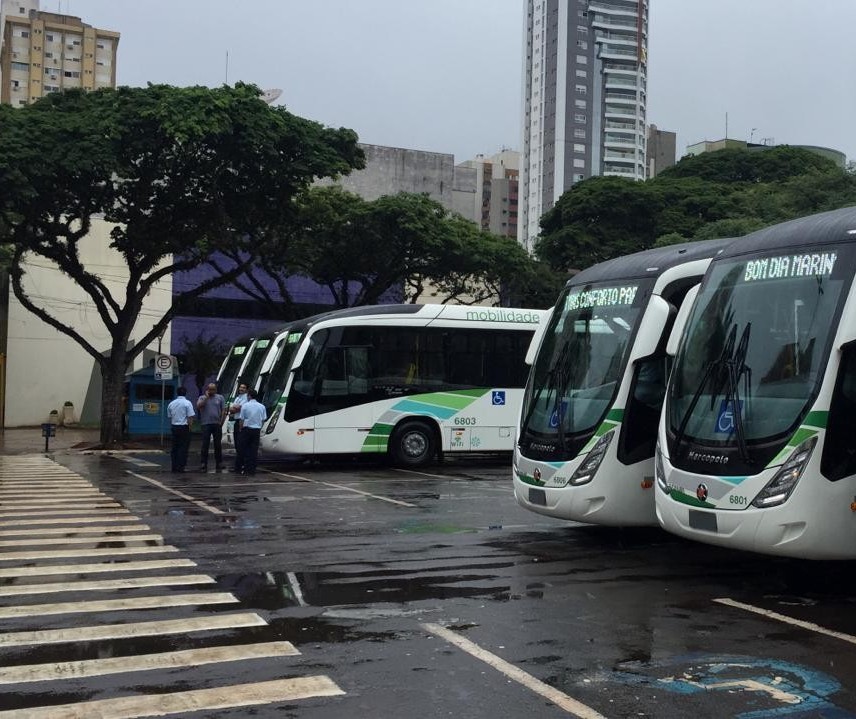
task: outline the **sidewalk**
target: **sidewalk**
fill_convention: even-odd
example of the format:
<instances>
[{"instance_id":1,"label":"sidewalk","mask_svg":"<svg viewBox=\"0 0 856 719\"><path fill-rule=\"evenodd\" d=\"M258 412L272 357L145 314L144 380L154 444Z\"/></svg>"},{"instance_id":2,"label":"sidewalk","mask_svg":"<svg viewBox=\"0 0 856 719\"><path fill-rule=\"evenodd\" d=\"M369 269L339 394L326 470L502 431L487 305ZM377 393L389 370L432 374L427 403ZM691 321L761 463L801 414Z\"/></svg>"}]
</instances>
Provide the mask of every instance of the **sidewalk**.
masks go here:
<instances>
[{"instance_id":1,"label":"sidewalk","mask_svg":"<svg viewBox=\"0 0 856 719\"><path fill-rule=\"evenodd\" d=\"M0 431L0 455L41 454L45 453L45 439L42 435L40 426L29 428L10 428ZM48 438L48 452L80 451L97 444L100 436L98 428L77 428L57 426L56 431L56 436ZM162 449L159 437L138 441L134 441L134 445L145 450L169 450L170 442L170 436L164 438L164 445Z\"/></svg>"}]
</instances>

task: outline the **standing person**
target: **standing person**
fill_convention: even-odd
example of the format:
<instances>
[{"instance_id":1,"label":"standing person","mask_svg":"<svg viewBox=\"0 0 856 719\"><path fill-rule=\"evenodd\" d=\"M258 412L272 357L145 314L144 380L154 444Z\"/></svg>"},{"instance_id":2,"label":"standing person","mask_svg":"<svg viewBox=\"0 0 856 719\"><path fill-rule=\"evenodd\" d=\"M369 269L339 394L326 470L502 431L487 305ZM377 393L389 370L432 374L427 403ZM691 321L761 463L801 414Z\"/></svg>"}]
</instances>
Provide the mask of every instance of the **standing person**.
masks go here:
<instances>
[{"instance_id":1,"label":"standing person","mask_svg":"<svg viewBox=\"0 0 856 719\"><path fill-rule=\"evenodd\" d=\"M167 414L170 420L172 433L171 462L171 469L173 473L180 473L185 471L190 441L190 432L195 412L192 404L186 397L186 388L178 387L176 398L171 401L167 408Z\"/></svg>"},{"instance_id":2,"label":"standing person","mask_svg":"<svg viewBox=\"0 0 856 719\"><path fill-rule=\"evenodd\" d=\"M240 448L238 452L238 460L241 473L250 476L255 475L261 428L267 417L265 407L256 400L257 394L256 390L250 389L247 394L248 400L241 406L239 417L241 423L240 438Z\"/></svg>"},{"instance_id":3,"label":"standing person","mask_svg":"<svg viewBox=\"0 0 856 719\"><path fill-rule=\"evenodd\" d=\"M239 418L240 409L247 400L247 386L245 382L240 382L238 386L238 393L234 401L229 408L230 420L232 423L232 433L236 451L236 456L233 470L236 474L241 471L240 450L240 443L239 438L241 425Z\"/></svg>"},{"instance_id":4,"label":"standing person","mask_svg":"<svg viewBox=\"0 0 856 719\"><path fill-rule=\"evenodd\" d=\"M197 399L197 408L202 435L201 458L200 472L207 472L207 465L209 446L213 438L214 455L216 471L221 471L223 467L222 460L222 424L226 416L226 405L224 397L217 393L217 387L216 383L210 383L203 394Z\"/></svg>"}]
</instances>

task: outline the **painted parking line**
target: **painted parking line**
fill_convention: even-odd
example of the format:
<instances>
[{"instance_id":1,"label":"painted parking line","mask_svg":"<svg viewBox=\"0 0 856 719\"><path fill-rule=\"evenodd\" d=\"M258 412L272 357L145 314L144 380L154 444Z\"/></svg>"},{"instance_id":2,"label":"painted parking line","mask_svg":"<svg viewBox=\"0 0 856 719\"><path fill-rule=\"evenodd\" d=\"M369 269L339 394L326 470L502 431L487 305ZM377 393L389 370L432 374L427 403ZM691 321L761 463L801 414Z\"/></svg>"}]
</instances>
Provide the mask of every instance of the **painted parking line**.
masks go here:
<instances>
[{"instance_id":1,"label":"painted parking line","mask_svg":"<svg viewBox=\"0 0 856 719\"><path fill-rule=\"evenodd\" d=\"M128 623L55 629L0 633L0 647L53 644L71 642L88 642L93 641L179 634L194 632L220 630L267 625L266 621L256 613L247 612L236 614L213 614L208 616L183 619Z\"/></svg>"},{"instance_id":2,"label":"painted parking line","mask_svg":"<svg viewBox=\"0 0 856 719\"><path fill-rule=\"evenodd\" d=\"M160 464L143 459L128 455L113 455L114 458L134 465L138 467L145 468L160 467Z\"/></svg>"},{"instance_id":3,"label":"painted parking line","mask_svg":"<svg viewBox=\"0 0 856 719\"><path fill-rule=\"evenodd\" d=\"M5 526L8 522L16 520L20 518L52 517L84 515L103 512L104 517L119 514L130 515L130 511L122 508L118 503L109 507L97 507L93 509L62 509L14 511L0 511L0 517L3 521ZM27 523L32 524L32 519Z\"/></svg>"},{"instance_id":4,"label":"painted parking line","mask_svg":"<svg viewBox=\"0 0 856 719\"><path fill-rule=\"evenodd\" d=\"M811 631L820 634L838 639L852 644L856 644L856 636L843 633L828 629L814 623L797 619L775 612L727 598L717 598L712 600L717 603L757 614L773 620L785 623Z\"/></svg>"},{"instance_id":5,"label":"painted parking line","mask_svg":"<svg viewBox=\"0 0 856 719\"><path fill-rule=\"evenodd\" d=\"M26 595L113 590L120 590L138 588L177 586L200 584L213 584L217 581L208 575L196 574L192 575L158 576L117 579L92 580L71 582L59 582L28 584L19 584L7 586L0 586L0 597L9 597Z\"/></svg>"},{"instance_id":6,"label":"painted parking line","mask_svg":"<svg viewBox=\"0 0 856 719\"><path fill-rule=\"evenodd\" d=\"M0 537L22 536L36 536L40 537L54 535L68 536L86 534L91 534L96 536L147 531L151 529L149 525L143 524L135 524L131 525L103 526L65 527L46 527L34 529L8 529L0 530Z\"/></svg>"},{"instance_id":7,"label":"painted parking line","mask_svg":"<svg viewBox=\"0 0 856 719\"><path fill-rule=\"evenodd\" d=\"M133 656L4 667L0 675L0 684L27 683L72 678L76 679L122 673L165 669L190 668L200 665L266 658L300 656L299 652L290 641L275 642L202 648Z\"/></svg>"},{"instance_id":8,"label":"painted parking line","mask_svg":"<svg viewBox=\"0 0 856 719\"><path fill-rule=\"evenodd\" d=\"M136 717L159 716L205 710L209 711L287 702L316 697L340 696L345 694L328 676L314 676L187 691L164 694L123 697L96 701L0 712L0 718L11 717L18 719L56 719L59 715L65 719L90 719L95 716L113 719L131 719Z\"/></svg>"},{"instance_id":9,"label":"painted parking line","mask_svg":"<svg viewBox=\"0 0 856 719\"><path fill-rule=\"evenodd\" d=\"M222 515L227 513L223 511L191 496L178 491L158 481L126 469L127 473L152 484L163 490L179 497L200 507L213 514Z\"/></svg>"},{"instance_id":10,"label":"painted parking line","mask_svg":"<svg viewBox=\"0 0 856 719\"><path fill-rule=\"evenodd\" d=\"M341 484L323 481L296 475L283 473L271 470L260 470L267 474L324 486L328 486L349 492L397 505L416 509L417 505L388 497L371 493Z\"/></svg>"},{"instance_id":11,"label":"painted parking line","mask_svg":"<svg viewBox=\"0 0 856 719\"><path fill-rule=\"evenodd\" d=\"M0 607L0 619L7 619L27 617L37 617L54 615L136 610L237 603L238 599L229 592L216 592L206 593L198 592L187 594L173 594L162 596L127 598L86 602L82 601Z\"/></svg>"},{"instance_id":12,"label":"painted parking line","mask_svg":"<svg viewBox=\"0 0 856 719\"><path fill-rule=\"evenodd\" d=\"M149 547L102 548L88 549L84 548L68 550L38 550L0 553L0 561L46 559L95 556L115 556L172 552L179 551L176 547L169 545Z\"/></svg>"},{"instance_id":13,"label":"painted parking line","mask_svg":"<svg viewBox=\"0 0 856 719\"><path fill-rule=\"evenodd\" d=\"M8 578L97 573L135 571L144 571L156 569L167 569L179 567L195 567L197 563L185 558L177 559L151 560L74 564L0 568L0 578Z\"/></svg>"},{"instance_id":14,"label":"painted parking line","mask_svg":"<svg viewBox=\"0 0 856 719\"><path fill-rule=\"evenodd\" d=\"M71 537L35 538L28 537L16 540L0 540L0 547L25 547L45 545L90 544L141 542L163 542L163 537L158 534L140 534L139 535L113 536Z\"/></svg>"},{"instance_id":15,"label":"painted parking line","mask_svg":"<svg viewBox=\"0 0 856 719\"><path fill-rule=\"evenodd\" d=\"M443 639L495 669L510 679L515 681L580 719L606 719L593 709L545 683L453 631L439 625L431 623L424 623L420 625L427 631Z\"/></svg>"},{"instance_id":16,"label":"painted parking line","mask_svg":"<svg viewBox=\"0 0 856 719\"><path fill-rule=\"evenodd\" d=\"M463 478L445 475L438 475L419 471L393 467L392 470L400 473L411 474L424 477L459 482L467 481Z\"/></svg>"}]
</instances>

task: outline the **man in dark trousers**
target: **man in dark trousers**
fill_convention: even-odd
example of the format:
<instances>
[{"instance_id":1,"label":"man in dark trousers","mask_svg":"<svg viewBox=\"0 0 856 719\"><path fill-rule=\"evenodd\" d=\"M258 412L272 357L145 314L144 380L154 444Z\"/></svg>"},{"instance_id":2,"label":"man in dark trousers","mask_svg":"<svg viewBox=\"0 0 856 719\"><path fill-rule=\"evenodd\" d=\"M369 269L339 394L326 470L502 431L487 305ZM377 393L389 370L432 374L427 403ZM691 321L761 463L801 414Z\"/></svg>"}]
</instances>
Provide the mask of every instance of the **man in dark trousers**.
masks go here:
<instances>
[{"instance_id":1,"label":"man in dark trousers","mask_svg":"<svg viewBox=\"0 0 856 719\"><path fill-rule=\"evenodd\" d=\"M186 388L178 387L176 398L170 402L167 408L167 414L170 420L172 433L171 462L171 469L173 473L184 472L190 443L190 434L193 418L195 414L193 406L186 397Z\"/></svg>"},{"instance_id":2,"label":"man in dark trousers","mask_svg":"<svg viewBox=\"0 0 856 719\"><path fill-rule=\"evenodd\" d=\"M241 474L255 476L261 428L267 417L265 407L256 400L257 394L256 390L250 388L247 393L248 400L240 406L239 419L241 426L239 434L239 443L237 452L236 465Z\"/></svg>"},{"instance_id":3,"label":"man in dark trousers","mask_svg":"<svg viewBox=\"0 0 856 719\"><path fill-rule=\"evenodd\" d=\"M200 472L207 472L207 464L209 449L212 439L216 471L223 470L222 458L222 425L226 415L226 405L224 397L217 393L217 387L216 383L210 383L203 394L197 399L197 409L201 430L201 461Z\"/></svg>"}]
</instances>

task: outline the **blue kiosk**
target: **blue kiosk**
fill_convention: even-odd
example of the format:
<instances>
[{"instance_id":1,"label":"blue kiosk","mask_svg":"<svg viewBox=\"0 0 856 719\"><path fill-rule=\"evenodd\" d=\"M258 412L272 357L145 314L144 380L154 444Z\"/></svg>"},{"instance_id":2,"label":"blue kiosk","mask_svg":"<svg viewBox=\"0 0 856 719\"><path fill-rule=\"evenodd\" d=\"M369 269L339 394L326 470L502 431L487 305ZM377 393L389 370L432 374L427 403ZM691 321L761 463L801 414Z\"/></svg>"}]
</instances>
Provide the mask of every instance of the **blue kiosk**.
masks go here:
<instances>
[{"instance_id":1,"label":"blue kiosk","mask_svg":"<svg viewBox=\"0 0 856 719\"><path fill-rule=\"evenodd\" d=\"M126 376L125 387L125 403L126 431L129 436L140 435L159 435L162 431L169 434L169 421L166 415L166 406L174 399L180 380L177 373L173 375L173 379L162 381L155 378L153 365L136 371Z\"/></svg>"}]
</instances>

